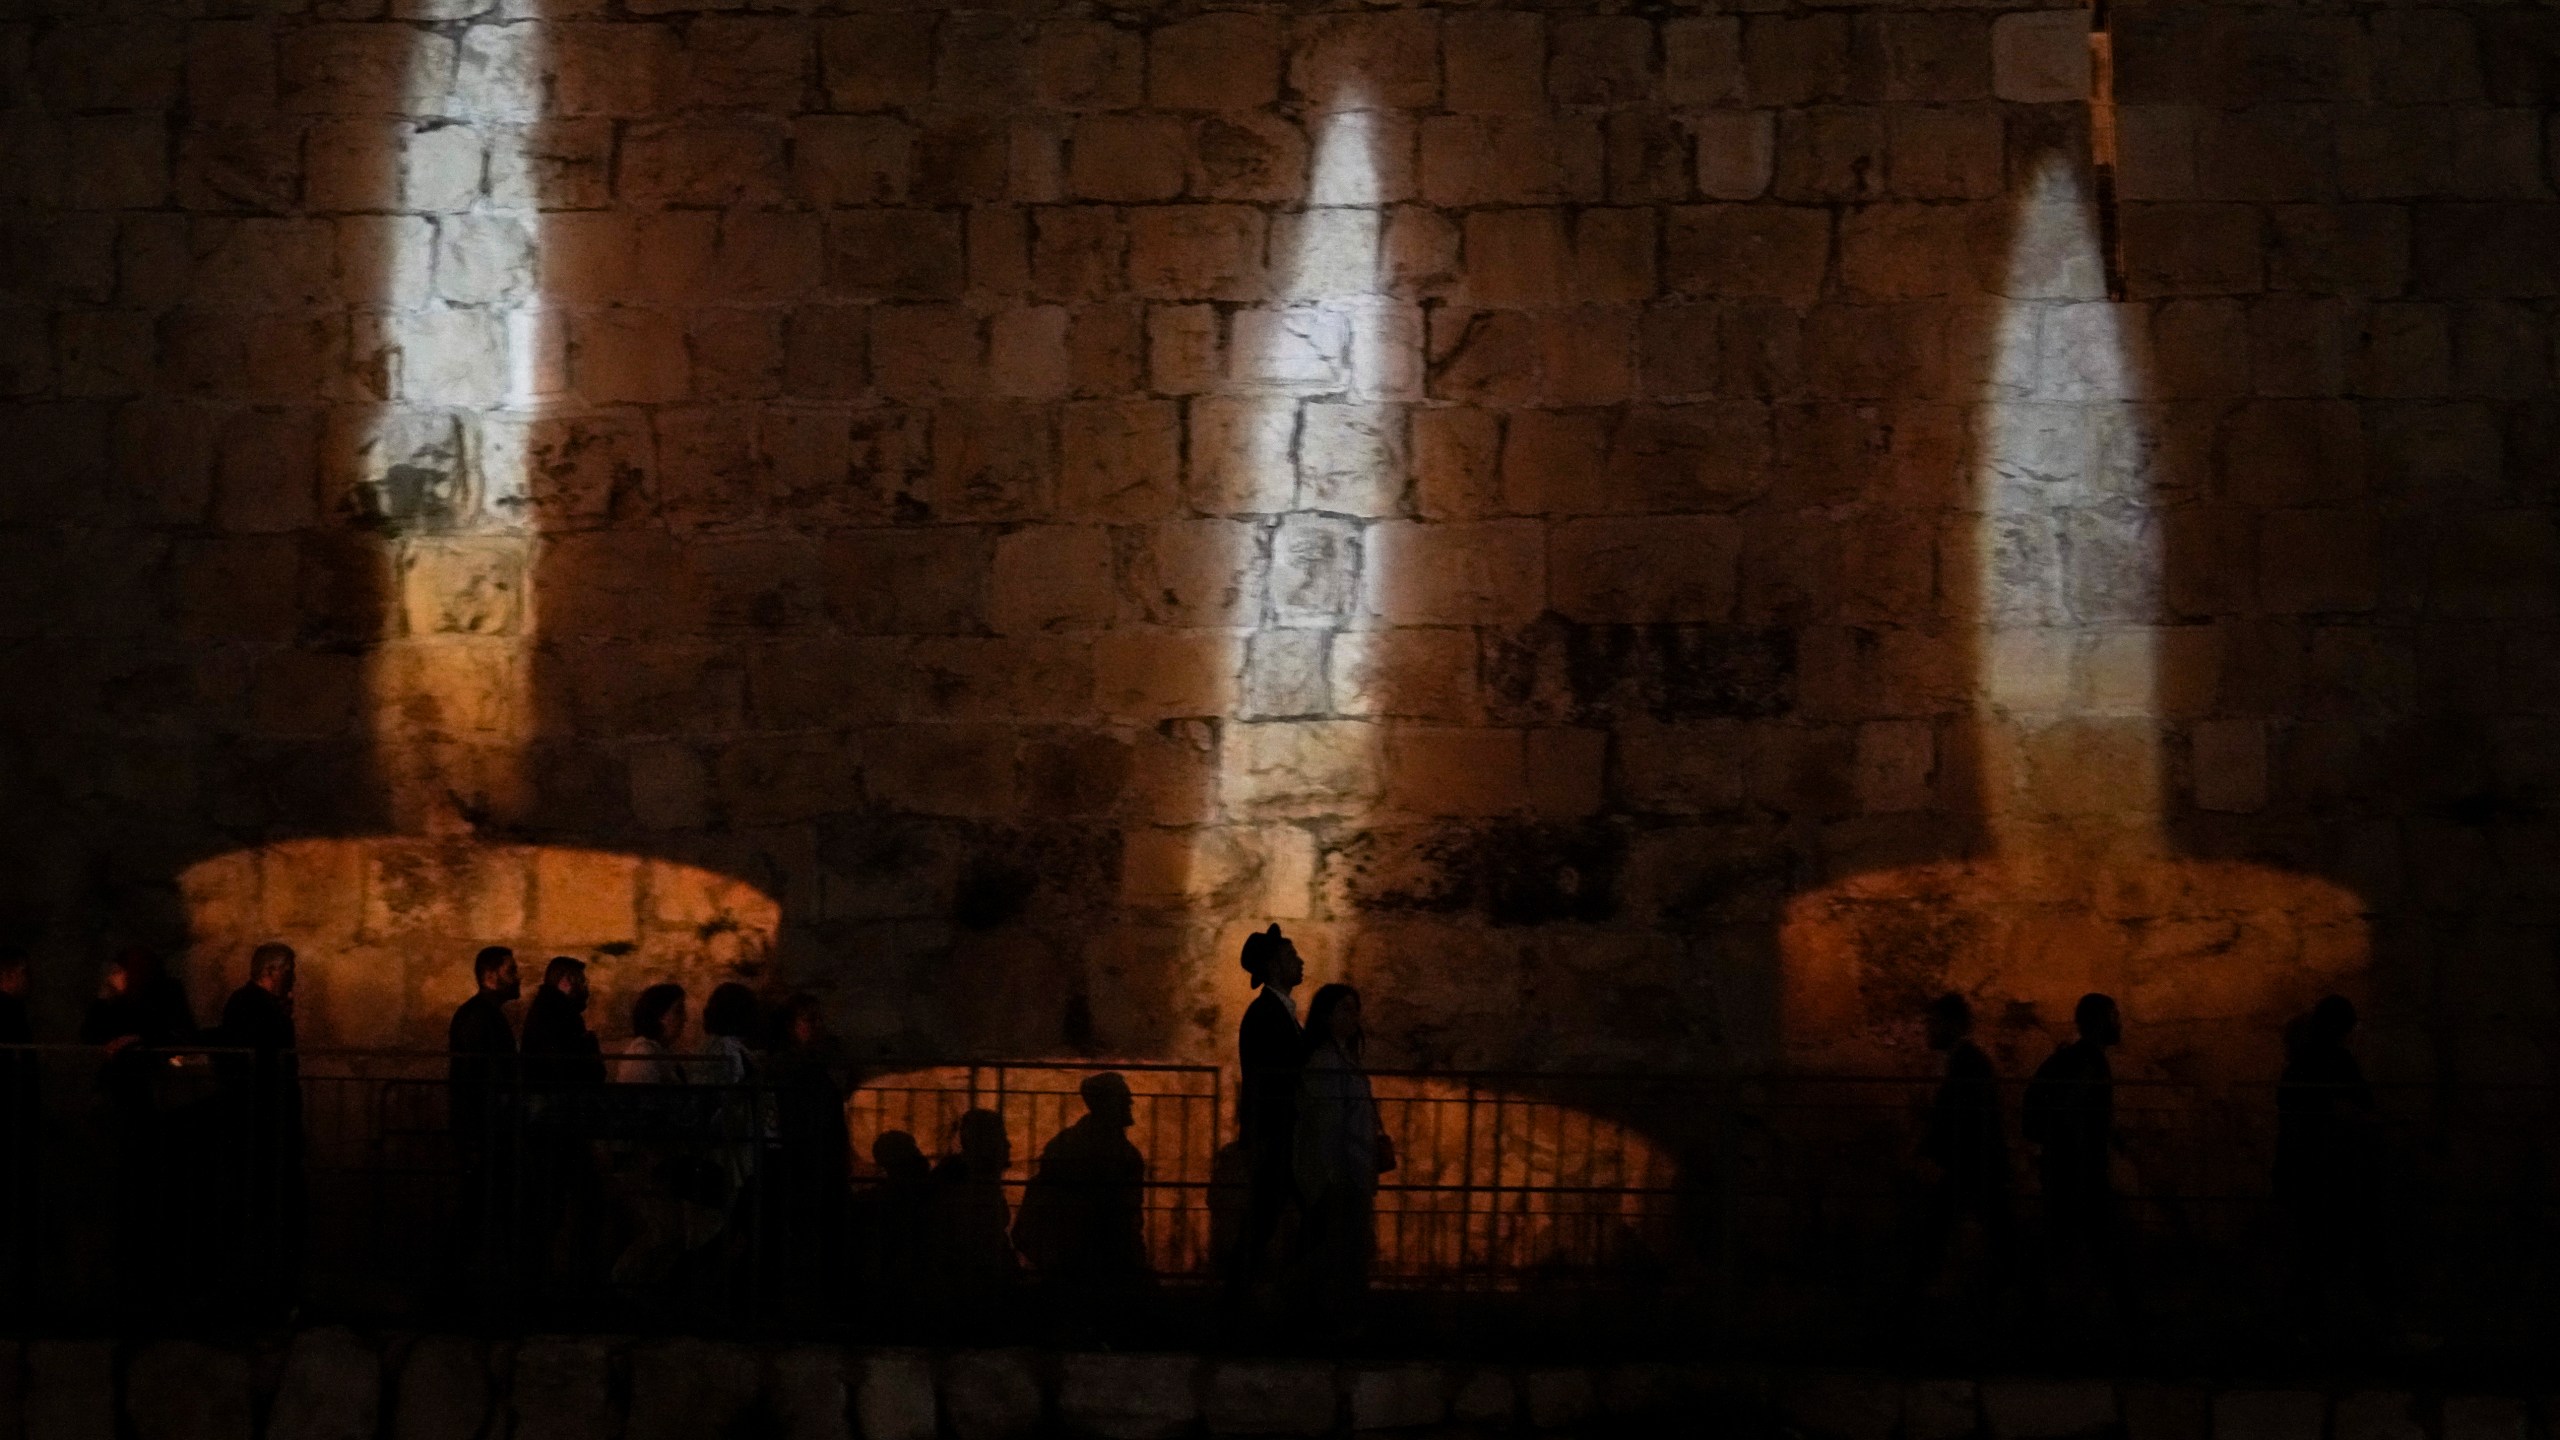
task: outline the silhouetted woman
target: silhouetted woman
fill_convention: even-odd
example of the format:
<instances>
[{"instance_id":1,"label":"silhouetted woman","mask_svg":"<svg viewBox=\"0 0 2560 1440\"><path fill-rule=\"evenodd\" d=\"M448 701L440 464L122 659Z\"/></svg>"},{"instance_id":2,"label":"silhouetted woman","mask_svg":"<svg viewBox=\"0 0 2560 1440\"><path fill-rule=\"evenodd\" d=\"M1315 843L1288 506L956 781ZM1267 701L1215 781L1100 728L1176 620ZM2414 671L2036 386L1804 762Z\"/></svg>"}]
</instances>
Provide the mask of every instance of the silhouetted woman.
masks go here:
<instances>
[{"instance_id":1,"label":"silhouetted woman","mask_svg":"<svg viewBox=\"0 0 2560 1440\"><path fill-rule=\"evenodd\" d=\"M676 1054L688 1021L686 993L680 985L665 983L647 987L636 1000L632 1014L632 1036L620 1049L622 1060L613 1067L612 1079L619 1083L677 1085L686 1083L685 1067Z\"/></svg>"},{"instance_id":2,"label":"silhouetted woman","mask_svg":"<svg viewBox=\"0 0 2560 1440\"><path fill-rule=\"evenodd\" d=\"M1309 1005L1306 1029L1308 1048L1298 1090L1294 1139L1294 1169L1306 1228L1308 1297L1318 1319L1340 1320L1365 1291L1374 1242L1375 1199L1380 1175L1394 1165L1362 1061L1364 1035L1359 994L1350 985L1332 984L1320 988Z\"/></svg>"},{"instance_id":3,"label":"silhouetted woman","mask_svg":"<svg viewBox=\"0 0 2560 1440\"><path fill-rule=\"evenodd\" d=\"M124 952L103 970L100 991L84 1015L80 1041L104 1049L96 1084L107 1109L115 1160L119 1279L125 1299L139 1302L164 1293L186 1257L183 1237L174 1233L181 1213L175 1201L184 1189L176 1181L195 1157L188 1152L195 1139L184 1105L163 1104L159 1081L172 1061L165 1049L192 1041L196 1029L182 987L165 971L157 954L137 947Z\"/></svg>"},{"instance_id":4,"label":"silhouetted woman","mask_svg":"<svg viewBox=\"0 0 2560 1440\"><path fill-rule=\"evenodd\" d=\"M777 1008L766 1066L774 1107L776 1168L773 1189L777 1226L772 1252L782 1263L787 1287L815 1295L827 1294L843 1280L846 1232L850 1221L851 1144L844 1113L845 1092L829 1052L817 1003L810 995L796 995Z\"/></svg>"},{"instance_id":5,"label":"silhouetted woman","mask_svg":"<svg viewBox=\"0 0 2560 1440\"><path fill-rule=\"evenodd\" d=\"M662 1093L633 1097L642 1103L626 1108L623 1120L635 1136L615 1148L614 1184L630 1239L611 1269L614 1283L628 1287L649 1287L669 1281L686 1251L709 1238L718 1229L718 1213L699 1203L699 1163L689 1146L670 1147L647 1138L651 1135L681 1134L683 1096ZM634 1003L631 1038L622 1046L612 1079L629 1086L680 1087L687 1082L686 1068L677 1051L687 1023L686 997L681 985L661 984L647 987Z\"/></svg>"}]
</instances>

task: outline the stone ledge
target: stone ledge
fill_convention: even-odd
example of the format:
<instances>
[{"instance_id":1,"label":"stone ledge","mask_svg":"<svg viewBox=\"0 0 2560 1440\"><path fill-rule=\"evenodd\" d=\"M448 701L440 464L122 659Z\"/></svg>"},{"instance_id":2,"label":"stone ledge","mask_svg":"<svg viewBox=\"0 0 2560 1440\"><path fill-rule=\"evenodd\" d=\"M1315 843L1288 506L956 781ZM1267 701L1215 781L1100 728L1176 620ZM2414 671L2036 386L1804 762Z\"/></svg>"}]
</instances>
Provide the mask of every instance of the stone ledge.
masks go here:
<instances>
[{"instance_id":1,"label":"stone ledge","mask_svg":"<svg viewBox=\"0 0 2560 1440\"><path fill-rule=\"evenodd\" d=\"M2188 1440L2540 1440L2553 1435L2560 1397L2403 1391L1919 1375L1658 1362L1587 1366L1066 1353L1020 1350L955 1351L578 1336L490 1342L451 1336L369 1336L334 1327L233 1346L200 1342L0 1341L0 1440L584 1440L1022 1440L1050 1436L1162 1440L1286 1436L1492 1437L1641 1434L1665 1425L1703 1427L1744 1440Z\"/></svg>"}]
</instances>

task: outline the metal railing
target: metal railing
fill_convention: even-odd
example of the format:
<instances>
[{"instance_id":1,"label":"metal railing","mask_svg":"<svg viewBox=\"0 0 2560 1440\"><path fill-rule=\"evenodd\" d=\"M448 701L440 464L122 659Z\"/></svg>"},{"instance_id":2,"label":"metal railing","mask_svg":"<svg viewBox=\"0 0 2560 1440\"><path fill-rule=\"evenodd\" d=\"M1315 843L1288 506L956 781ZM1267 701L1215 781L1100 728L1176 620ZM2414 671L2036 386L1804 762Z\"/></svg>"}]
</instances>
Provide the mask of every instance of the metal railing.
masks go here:
<instances>
[{"instance_id":1,"label":"metal railing","mask_svg":"<svg viewBox=\"0 0 2560 1440\"><path fill-rule=\"evenodd\" d=\"M495 1324L790 1328L890 1335L1032 1333L1060 1268L1014 1230L1037 1188L1066 1175L1090 1077L1114 1070L1129 1094L1127 1124L1103 1126L1131 1176L1078 1201L1078 1223L1132 1236L1130 1312L1179 1326L1209 1312L1245 1201L1247 1163L1233 1140L1228 1087L1215 1067L1010 1060L905 1068L848 1086L822 1073L761 1071L732 1084L697 1057L683 1086L548 1083L509 1064L457 1095L446 1054L393 1051L156 1052L30 1047L0 1051L0 1301L25 1321L273 1311L388 1322L459 1314ZM1397 1165L1379 1184L1370 1280L1413 1337L1508 1321L1630 1328L1684 1347L1834 1347L1895 1315L1941 1335L2055 1330L2047 1318L2130 1310L2201 1345L2291 1325L2305 1267L2300 1218L2273 1194L2274 1089L2119 1083L2112 1163L2130 1305L2082 1257L2058 1256L2017 1124L2019 1089L2003 1090L2015 1235L1918 1236L1932 1181L1916 1155L1934 1083L1900 1078L1377 1073L1371 1079ZM2543 1344L2560 1332L2560 1095L2544 1088L2377 1087L2340 1254L2308 1260L2332 1309L2454 1347Z\"/></svg>"}]
</instances>

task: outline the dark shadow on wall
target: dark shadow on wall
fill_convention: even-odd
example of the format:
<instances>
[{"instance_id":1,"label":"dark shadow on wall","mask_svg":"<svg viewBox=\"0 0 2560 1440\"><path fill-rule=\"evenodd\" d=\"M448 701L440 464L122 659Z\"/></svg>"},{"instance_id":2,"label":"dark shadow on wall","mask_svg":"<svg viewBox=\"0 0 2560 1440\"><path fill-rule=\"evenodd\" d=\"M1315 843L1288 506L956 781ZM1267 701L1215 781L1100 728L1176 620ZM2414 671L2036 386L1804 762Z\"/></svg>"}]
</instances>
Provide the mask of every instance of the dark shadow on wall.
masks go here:
<instances>
[{"instance_id":1,"label":"dark shadow on wall","mask_svg":"<svg viewBox=\"0 0 2560 1440\"><path fill-rule=\"evenodd\" d=\"M1260 608L1255 551L1218 575L1175 547L1202 517L1185 501L1183 401L1149 389L1142 308L1126 272L1128 212L1104 203L1068 205L1019 167L1061 150L1073 113L1031 113L1033 23L989 14L913 12L840 20L558 27L561 70L595 66L608 43L624 80L548 125L544 297L565 324L569 399L534 423L531 491L542 537L534 577L532 791L511 826L530 839L670 858L744 879L782 907L775 954L751 959L766 984L818 993L861 1054L891 1064L983 1055L1161 1055L1195 1045L1223 998L1194 979L1234 926L1193 888L1195 842L1215 803L1215 763L1241 648L1217 588L1243 589L1247 626ZM1138 30L1093 23L1086 39L1126 59L1144 45ZM1044 98L1069 108L1134 101L1134 70L1125 96ZM1214 441L1193 431L1190 465L1207 471Z\"/></svg>"},{"instance_id":2,"label":"dark shadow on wall","mask_svg":"<svg viewBox=\"0 0 2560 1440\"><path fill-rule=\"evenodd\" d=\"M397 95L377 73L331 76L300 30L248 22L98 24L69 13L37 30L9 99L11 177L0 203L15 302L37 317L14 325L0 522L10 666L7 873L2 925L36 949L43 1034L68 1033L106 955L129 943L182 953L188 912L177 878L202 858L278 836L372 833L389 819L366 727L366 660L390 613L388 535L435 503L422 489L376 486L351 446L398 373L378 322L399 185Z\"/></svg>"},{"instance_id":3,"label":"dark shadow on wall","mask_svg":"<svg viewBox=\"0 0 2560 1440\"><path fill-rule=\"evenodd\" d=\"M2554 824L2553 617L2560 609L2551 454L2560 399L2551 368L2553 182L2512 139L2552 99L2560 30L2549 18L2470 9L2375 17L2164 6L2127 9L2118 27L2126 132L2125 265L2135 296L2156 301L2157 366L2170 392L2160 412L2166 622L2199 639L2210 673L2170 678L2195 699L2178 720L2163 800L2182 854L2274 864L2350 887L2369 909L2370 968L2344 983L2366 1015L2379 1073L2411 1082L2548 1082L2554 1056L2539 1036L2560 1008L2553 981Z\"/></svg>"}]
</instances>

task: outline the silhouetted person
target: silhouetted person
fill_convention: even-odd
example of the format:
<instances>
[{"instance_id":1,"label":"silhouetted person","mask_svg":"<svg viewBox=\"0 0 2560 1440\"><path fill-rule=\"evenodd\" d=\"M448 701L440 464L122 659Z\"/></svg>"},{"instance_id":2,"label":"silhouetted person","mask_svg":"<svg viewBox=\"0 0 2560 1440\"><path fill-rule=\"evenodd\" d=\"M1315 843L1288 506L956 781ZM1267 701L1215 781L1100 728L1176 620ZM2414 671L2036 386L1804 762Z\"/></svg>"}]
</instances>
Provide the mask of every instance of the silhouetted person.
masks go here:
<instances>
[{"instance_id":1,"label":"silhouetted person","mask_svg":"<svg viewBox=\"0 0 2560 1440\"><path fill-rule=\"evenodd\" d=\"M169 1049L192 1041L196 1030L182 990L154 953L138 947L124 952L103 971L100 991L83 1018L80 1040L105 1051L96 1082L107 1109L114 1165L119 1286L127 1303L146 1303L164 1294L186 1264L176 1176L192 1157L182 1152L193 1138L181 1104L163 1104L159 1078L171 1068Z\"/></svg>"},{"instance_id":2,"label":"silhouetted person","mask_svg":"<svg viewBox=\"0 0 2560 1440\"><path fill-rule=\"evenodd\" d=\"M225 1167L240 1228L234 1242L248 1299L269 1307L287 1307L297 1286L303 1211L303 1099L299 1079L294 1005L297 965L295 951L278 941L259 945L251 956L249 981L228 997L217 1035L216 1075L220 1080L233 1163Z\"/></svg>"},{"instance_id":3,"label":"silhouetted person","mask_svg":"<svg viewBox=\"0 0 2560 1440\"><path fill-rule=\"evenodd\" d=\"M2278 1129L2273 1178L2276 1196L2289 1224L2288 1299L2299 1322L2318 1325L2338 1280L2351 1270L2359 1272L2371 1300L2389 1304L2374 1219L2373 1137L2379 1109L2361 1066L2345 1042L2359 1019L2350 1001L2331 994L2287 1029L2287 1060L2277 1090Z\"/></svg>"},{"instance_id":4,"label":"silhouetted person","mask_svg":"<svg viewBox=\"0 0 2560 1440\"><path fill-rule=\"evenodd\" d=\"M585 963L570 956L555 956L548 962L541 985L527 1008L521 1046L524 1078L528 1086L552 1089L601 1084L606 1079L600 1041L585 1018L592 999Z\"/></svg>"},{"instance_id":5,"label":"silhouetted person","mask_svg":"<svg viewBox=\"0 0 2560 1440\"><path fill-rule=\"evenodd\" d=\"M1229 1262L1224 1303L1231 1317L1241 1311L1269 1263L1271 1247L1284 1219L1296 1209L1293 1149L1299 1080L1309 1044L1297 1016L1293 993L1304 978L1304 962L1277 924L1247 937L1240 960L1257 992L1241 1019L1239 1034L1240 1089L1237 1131L1247 1159L1247 1186L1240 1230Z\"/></svg>"},{"instance_id":6,"label":"silhouetted person","mask_svg":"<svg viewBox=\"0 0 2560 1440\"><path fill-rule=\"evenodd\" d=\"M894 1335L907 1336L934 1269L932 1241L934 1183L931 1164L910 1132L890 1129L876 1136L870 1154L881 1178L860 1200L856 1220L862 1276L878 1298L871 1312L889 1321Z\"/></svg>"},{"instance_id":7,"label":"silhouetted person","mask_svg":"<svg viewBox=\"0 0 2560 1440\"><path fill-rule=\"evenodd\" d=\"M1981 1226L1995 1286L2009 1279L2014 1260L2014 1220L2009 1187L2009 1162L1996 1073L1988 1056L1971 1040L1974 1018L1968 1001L1952 992L1933 1001L1926 1011L1927 1044L1946 1056L1945 1073L1932 1103L1919 1155L1935 1169L1935 1180L1922 1198L1907 1289L1914 1298L1937 1278L1958 1224L1970 1221Z\"/></svg>"},{"instance_id":8,"label":"silhouetted person","mask_svg":"<svg viewBox=\"0 0 2560 1440\"><path fill-rule=\"evenodd\" d=\"M975 1109L963 1113L955 1126L956 1146L933 1170L931 1206L934 1299L939 1316L946 1326L964 1328L1002 1321L1018 1289L1019 1265L1010 1240L1010 1213L1003 1183L1013 1155L1003 1115L991 1110Z\"/></svg>"},{"instance_id":9,"label":"silhouetted person","mask_svg":"<svg viewBox=\"0 0 2560 1440\"><path fill-rule=\"evenodd\" d=\"M584 961L557 955L548 962L541 985L527 1007L521 1045L528 1117L525 1137L527 1278L538 1291L578 1292L601 1270L595 1241L602 1222L602 1183L592 1138L597 1091L605 1079L600 1040L586 1023L591 994Z\"/></svg>"},{"instance_id":10,"label":"silhouetted person","mask_svg":"<svg viewBox=\"0 0 2560 1440\"><path fill-rule=\"evenodd\" d=\"M506 1007L519 999L522 984L515 954L504 946L488 946L473 961L474 993L456 1009L448 1028L448 1108L459 1181L456 1232L460 1253L454 1280L468 1283L476 1266L487 1279L501 1273L500 1258L493 1253L513 1218L515 1169L511 1103L517 1080L518 1042Z\"/></svg>"},{"instance_id":11,"label":"silhouetted person","mask_svg":"<svg viewBox=\"0 0 2560 1440\"><path fill-rule=\"evenodd\" d=\"M773 1199L778 1213L771 1253L793 1286L820 1296L832 1292L844 1276L846 1230L850 1219L851 1145L844 1112L845 1089L824 1030L820 1008L812 996L795 995L778 1008L765 1066L774 1103L777 1173Z\"/></svg>"},{"instance_id":12,"label":"silhouetted person","mask_svg":"<svg viewBox=\"0 0 2560 1440\"><path fill-rule=\"evenodd\" d=\"M693 1078L679 1049L690 1018L687 997L681 985L663 983L646 987L633 1003L632 1035L623 1046L611 1077L619 1087L649 1087L624 1097L624 1124L639 1134L615 1147L613 1188L622 1204L630 1239L611 1269L614 1282L625 1287L653 1287L670 1281L687 1253L717 1232L719 1217L710 1168L702 1156L697 1114L681 1090Z\"/></svg>"},{"instance_id":13,"label":"silhouetted person","mask_svg":"<svg viewBox=\"0 0 2560 1440\"><path fill-rule=\"evenodd\" d=\"M25 950L13 946L0 949L0 1048L0 1106L0 1296L26 1295L34 1240L31 1231L40 1151L41 1075L26 998L31 985L31 966ZM6 1311L7 1302L0 1299L0 1314Z\"/></svg>"},{"instance_id":14,"label":"silhouetted person","mask_svg":"<svg viewBox=\"0 0 2560 1440\"><path fill-rule=\"evenodd\" d=\"M1365 1035L1358 992L1348 985L1328 984L1317 991L1308 1008L1306 1059L1300 1076L1293 1149L1294 1173L1304 1216L1307 1300L1318 1322L1342 1324L1366 1290L1374 1243L1376 1191L1381 1177L1395 1162L1362 1064Z\"/></svg>"},{"instance_id":15,"label":"silhouetted person","mask_svg":"<svg viewBox=\"0 0 2560 1440\"><path fill-rule=\"evenodd\" d=\"M688 999L682 985L663 983L646 987L635 1001L631 1020L632 1034L619 1050L619 1060L611 1068L611 1077L616 1083L670 1086L687 1084L689 1077L678 1047L689 1022Z\"/></svg>"},{"instance_id":16,"label":"silhouetted person","mask_svg":"<svg viewBox=\"0 0 2560 1440\"><path fill-rule=\"evenodd\" d=\"M1126 1134L1135 1121L1134 1099L1124 1076L1108 1072L1086 1078L1078 1089L1088 1112L1046 1144L1025 1190L1013 1235L1016 1250L1031 1264L1055 1313L1084 1336L1117 1320L1126 1322L1147 1296L1151 1277L1144 1234L1145 1160Z\"/></svg>"},{"instance_id":17,"label":"silhouetted person","mask_svg":"<svg viewBox=\"0 0 2560 1440\"><path fill-rule=\"evenodd\" d=\"M2061 1047L2036 1071L2025 1098L2023 1124L2028 1139L2038 1146L2038 1171L2048 1240L2057 1259L2083 1258L2113 1297L2122 1318L2133 1318L2133 1298L2124 1240L2120 1200L2113 1184L2111 1163L2114 1143L2112 1071L2105 1052L2121 1041L2120 1012L2110 996L2093 993L2081 997L2073 1013L2079 1038Z\"/></svg>"}]
</instances>

